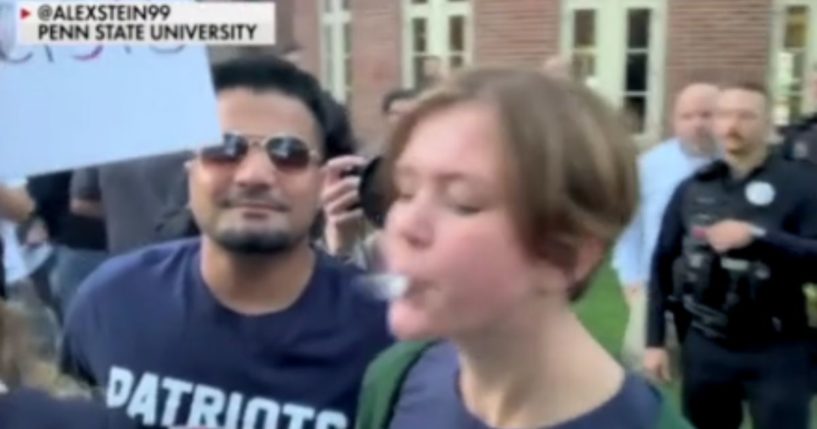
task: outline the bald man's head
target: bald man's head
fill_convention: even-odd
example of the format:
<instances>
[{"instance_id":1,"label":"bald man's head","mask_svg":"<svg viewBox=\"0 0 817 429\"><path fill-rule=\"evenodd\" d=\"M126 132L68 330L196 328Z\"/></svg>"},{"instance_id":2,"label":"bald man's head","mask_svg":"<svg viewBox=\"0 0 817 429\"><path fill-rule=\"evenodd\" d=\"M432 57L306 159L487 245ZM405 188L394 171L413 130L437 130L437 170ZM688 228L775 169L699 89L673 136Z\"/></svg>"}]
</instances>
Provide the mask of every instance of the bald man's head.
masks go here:
<instances>
[{"instance_id":1,"label":"bald man's head","mask_svg":"<svg viewBox=\"0 0 817 429\"><path fill-rule=\"evenodd\" d=\"M542 70L547 74L553 77L567 79L571 78L572 61L568 57L557 55L549 57L542 63Z\"/></svg>"},{"instance_id":2,"label":"bald man's head","mask_svg":"<svg viewBox=\"0 0 817 429\"><path fill-rule=\"evenodd\" d=\"M712 121L719 90L717 86L705 83L696 83L687 86L679 93L675 101L673 125L675 134L685 145L698 152L708 153L714 150L715 144L712 132Z\"/></svg>"}]
</instances>

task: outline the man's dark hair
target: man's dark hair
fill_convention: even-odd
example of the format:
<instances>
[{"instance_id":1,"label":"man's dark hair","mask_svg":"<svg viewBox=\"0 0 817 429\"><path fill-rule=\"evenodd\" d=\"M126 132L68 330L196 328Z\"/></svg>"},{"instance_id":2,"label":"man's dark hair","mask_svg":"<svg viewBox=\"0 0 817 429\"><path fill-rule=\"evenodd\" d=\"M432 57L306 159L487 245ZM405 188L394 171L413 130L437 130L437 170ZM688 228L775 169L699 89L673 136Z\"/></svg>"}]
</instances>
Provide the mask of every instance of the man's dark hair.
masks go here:
<instances>
[{"instance_id":1,"label":"man's dark hair","mask_svg":"<svg viewBox=\"0 0 817 429\"><path fill-rule=\"evenodd\" d=\"M419 95L417 90L411 89L404 89L395 89L387 93L384 97L382 101L381 108L384 114L388 113L391 108L392 104L398 101L409 100L416 98Z\"/></svg>"},{"instance_id":2,"label":"man's dark hair","mask_svg":"<svg viewBox=\"0 0 817 429\"><path fill-rule=\"evenodd\" d=\"M720 87L721 91L732 90L741 90L751 92L759 95L762 97L764 105L764 109L767 113L771 113L773 106L771 94L765 85L754 81L735 81L737 82L726 83Z\"/></svg>"},{"instance_id":3,"label":"man's dark hair","mask_svg":"<svg viewBox=\"0 0 817 429\"><path fill-rule=\"evenodd\" d=\"M734 82L727 83L721 86L721 90L742 90L757 93L761 95L766 101L770 100L770 93L765 85L757 82L751 81L740 81Z\"/></svg>"},{"instance_id":4,"label":"man's dark hair","mask_svg":"<svg viewBox=\"0 0 817 429\"><path fill-rule=\"evenodd\" d=\"M231 59L217 64L213 67L213 80L216 92L238 88L246 88L256 92L274 91L301 101L313 115L324 137L324 159L330 159L342 155L354 153L355 145L350 125L345 110L328 94L322 90L319 83L314 77L287 61L273 56L254 56Z\"/></svg>"}]
</instances>

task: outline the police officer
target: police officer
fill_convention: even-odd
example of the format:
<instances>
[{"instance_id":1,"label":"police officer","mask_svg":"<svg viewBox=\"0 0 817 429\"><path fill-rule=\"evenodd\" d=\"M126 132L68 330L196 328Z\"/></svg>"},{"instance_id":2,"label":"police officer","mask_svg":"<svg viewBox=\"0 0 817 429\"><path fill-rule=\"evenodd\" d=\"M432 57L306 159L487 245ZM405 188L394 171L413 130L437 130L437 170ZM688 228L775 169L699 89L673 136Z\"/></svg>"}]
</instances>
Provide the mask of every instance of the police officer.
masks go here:
<instances>
[{"instance_id":1,"label":"police officer","mask_svg":"<svg viewBox=\"0 0 817 429\"><path fill-rule=\"evenodd\" d=\"M804 116L790 125L784 128L781 132L783 140L783 150L788 158L800 160L806 160L817 166L817 110L811 114ZM812 94L812 98L817 102L817 62L815 62L812 68L810 89Z\"/></svg>"},{"instance_id":2,"label":"police officer","mask_svg":"<svg viewBox=\"0 0 817 429\"><path fill-rule=\"evenodd\" d=\"M766 139L771 128L769 97L759 85L743 84L724 87L718 96L713 129L722 147L723 159L704 168L679 185L667 208L653 262L650 285L645 370L659 380L669 380L669 365L665 346L666 311L672 312L682 345L681 364L683 375L682 401L685 414L697 429L738 429L742 422L744 400L748 401L755 428L807 429L810 399L808 329L803 284L814 280L816 260L813 240L817 239L817 170L772 153Z\"/></svg>"}]
</instances>

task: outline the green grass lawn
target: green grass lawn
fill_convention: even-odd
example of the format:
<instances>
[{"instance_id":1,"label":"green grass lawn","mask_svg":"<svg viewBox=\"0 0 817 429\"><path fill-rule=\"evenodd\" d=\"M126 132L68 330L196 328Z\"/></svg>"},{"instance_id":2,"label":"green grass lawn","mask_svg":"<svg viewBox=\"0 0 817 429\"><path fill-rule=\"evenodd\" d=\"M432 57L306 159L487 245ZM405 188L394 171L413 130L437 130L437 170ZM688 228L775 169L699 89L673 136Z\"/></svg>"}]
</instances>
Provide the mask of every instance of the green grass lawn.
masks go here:
<instances>
[{"instance_id":1,"label":"green grass lawn","mask_svg":"<svg viewBox=\"0 0 817 429\"><path fill-rule=\"evenodd\" d=\"M627 323L629 310L614 272L609 265L605 265L597 274L593 281L587 294L576 304L575 308L580 318L588 329L603 346L616 358L620 358L623 339ZM663 388L673 401L680 406L679 399L679 392L680 386L675 382Z\"/></svg>"},{"instance_id":2,"label":"green grass lawn","mask_svg":"<svg viewBox=\"0 0 817 429\"><path fill-rule=\"evenodd\" d=\"M601 344L615 356L619 356L628 317L628 308L613 271L609 266L605 265L597 274L587 293L576 305L576 310L581 319Z\"/></svg>"},{"instance_id":3,"label":"green grass lawn","mask_svg":"<svg viewBox=\"0 0 817 429\"><path fill-rule=\"evenodd\" d=\"M628 309L620 287L613 271L608 265L598 272L587 293L576 305L576 311L589 330L605 348L618 358L620 355L621 347L628 317ZM672 385L666 386L664 390L673 401L678 404L679 387L676 382ZM813 402L812 409L812 416L817 416L817 402ZM817 421L812 417L811 429L817 429ZM747 422L745 428L751 428ZM748 422L748 417L744 421Z\"/></svg>"}]
</instances>

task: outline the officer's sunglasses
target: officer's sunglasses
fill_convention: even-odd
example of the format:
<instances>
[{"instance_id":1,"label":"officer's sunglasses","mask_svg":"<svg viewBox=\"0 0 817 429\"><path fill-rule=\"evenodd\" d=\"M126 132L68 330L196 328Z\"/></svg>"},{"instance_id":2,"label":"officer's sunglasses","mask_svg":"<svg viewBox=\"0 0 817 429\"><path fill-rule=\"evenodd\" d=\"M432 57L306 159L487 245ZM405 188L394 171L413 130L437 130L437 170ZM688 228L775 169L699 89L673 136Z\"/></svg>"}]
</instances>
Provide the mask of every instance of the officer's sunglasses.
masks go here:
<instances>
[{"instance_id":1,"label":"officer's sunglasses","mask_svg":"<svg viewBox=\"0 0 817 429\"><path fill-rule=\"evenodd\" d=\"M247 154L252 146L258 146L264 150L273 165L277 168L285 170L301 170L320 159L320 155L303 141L297 137L288 135L263 136L232 133L225 133L221 143L201 150L200 155L205 161L221 163L233 163L240 162Z\"/></svg>"}]
</instances>

